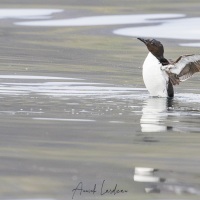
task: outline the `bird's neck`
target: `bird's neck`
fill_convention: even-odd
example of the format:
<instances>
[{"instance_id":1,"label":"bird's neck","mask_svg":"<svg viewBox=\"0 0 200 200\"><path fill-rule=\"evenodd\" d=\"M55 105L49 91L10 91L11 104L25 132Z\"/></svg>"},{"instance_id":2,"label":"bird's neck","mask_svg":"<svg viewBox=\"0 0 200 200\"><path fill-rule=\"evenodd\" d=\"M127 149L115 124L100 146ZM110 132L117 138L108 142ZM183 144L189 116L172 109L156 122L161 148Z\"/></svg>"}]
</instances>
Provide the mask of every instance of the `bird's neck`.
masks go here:
<instances>
[{"instance_id":1,"label":"bird's neck","mask_svg":"<svg viewBox=\"0 0 200 200\"><path fill-rule=\"evenodd\" d=\"M164 67L164 65L168 65L169 63L169 61L165 58L163 57L165 56L159 56L159 57L154 55L153 53L149 52L149 54L147 56L148 60L153 60L150 62L154 62L152 61L157 62L158 62L162 64Z\"/></svg>"},{"instance_id":2,"label":"bird's neck","mask_svg":"<svg viewBox=\"0 0 200 200\"><path fill-rule=\"evenodd\" d=\"M145 62L147 62L153 64L158 64L159 62L159 60L150 52L149 52L145 60Z\"/></svg>"}]
</instances>

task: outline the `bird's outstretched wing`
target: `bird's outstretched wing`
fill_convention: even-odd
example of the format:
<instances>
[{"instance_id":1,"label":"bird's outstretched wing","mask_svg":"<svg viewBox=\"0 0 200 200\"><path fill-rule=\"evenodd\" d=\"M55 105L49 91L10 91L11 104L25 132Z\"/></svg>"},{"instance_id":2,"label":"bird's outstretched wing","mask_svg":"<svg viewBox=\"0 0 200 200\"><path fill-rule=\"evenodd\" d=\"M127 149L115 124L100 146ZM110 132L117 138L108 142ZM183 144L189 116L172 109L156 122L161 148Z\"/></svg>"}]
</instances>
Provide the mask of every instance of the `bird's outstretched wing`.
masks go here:
<instances>
[{"instance_id":1,"label":"bird's outstretched wing","mask_svg":"<svg viewBox=\"0 0 200 200\"><path fill-rule=\"evenodd\" d=\"M175 67L179 69L180 73L178 74L177 74L180 80L183 81L184 81L191 77L194 73L199 72L200 72L200 55L198 54L196 55L187 55L179 57L179 59L174 63Z\"/></svg>"},{"instance_id":2,"label":"bird's outstretched wing","mask_svg":"<svg viewBox=\"0 0 200 200\"><path fill-rule=\"evenodd\" d=\"M166 66L163 66L163 68L169 75L170 79L174 85L178 84L180 81L184 81L191 77L191 76L197 72L200 72L200 54L194 54L192 55L184 55L179 57L175 62L170 64Z\"/></svg>"}]
</instances>

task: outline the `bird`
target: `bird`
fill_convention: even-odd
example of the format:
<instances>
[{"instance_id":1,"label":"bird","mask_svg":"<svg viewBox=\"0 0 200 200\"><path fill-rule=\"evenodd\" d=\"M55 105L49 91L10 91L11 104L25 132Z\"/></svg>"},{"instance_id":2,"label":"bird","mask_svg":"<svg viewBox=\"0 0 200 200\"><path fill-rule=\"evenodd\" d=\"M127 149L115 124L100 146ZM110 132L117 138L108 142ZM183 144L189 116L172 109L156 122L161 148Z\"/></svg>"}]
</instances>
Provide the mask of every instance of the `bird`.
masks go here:
<instances>
[{"instance_id":1,"label":"bird","mask_svg":"<svg viewBox=\"0 0 200 200\"><path fill-rule=\"evenodd\" d=\"M176 61L173 61L164 57L164 48L161 42L155 39L136 38L145 44L149 52L143 64L143 80L145 85L151 96L155 97L159 97L174 98L174 88L173 86L177 85L181 82L186 80L193 76L194 73L200 72L200 54L193 54L183 55L179 57Z\"/></svg>"}]
</instances>

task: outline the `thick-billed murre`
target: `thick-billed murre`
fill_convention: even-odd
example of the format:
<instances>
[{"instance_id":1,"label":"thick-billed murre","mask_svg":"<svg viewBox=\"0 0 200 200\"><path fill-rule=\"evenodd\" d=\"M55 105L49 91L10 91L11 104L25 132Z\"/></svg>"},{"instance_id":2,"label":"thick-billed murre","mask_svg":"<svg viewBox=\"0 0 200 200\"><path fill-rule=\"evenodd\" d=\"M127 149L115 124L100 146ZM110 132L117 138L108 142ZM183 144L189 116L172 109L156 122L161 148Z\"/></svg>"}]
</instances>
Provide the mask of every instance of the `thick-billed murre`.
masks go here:
<instances>
[{"instance_id":1,"label":"thick-billed murre","mask_svg":"<svg viewBox=\"0 0 200 200\"><path fill-rule=\"evenodd\" d=\"M156 39L152 39L136 38L144 43L148 47L149 52L144 62L143 67L143 78L145 85L151 96L164 97L174 97L174 92L173 85L179 84L179 82L184 81L191 77L195 73L200 71L200 54L194 55L185 55L181 56L174 62L167 60L164 56L164 48L160 41L154 40Z\"/></svg>"}]
</instances>

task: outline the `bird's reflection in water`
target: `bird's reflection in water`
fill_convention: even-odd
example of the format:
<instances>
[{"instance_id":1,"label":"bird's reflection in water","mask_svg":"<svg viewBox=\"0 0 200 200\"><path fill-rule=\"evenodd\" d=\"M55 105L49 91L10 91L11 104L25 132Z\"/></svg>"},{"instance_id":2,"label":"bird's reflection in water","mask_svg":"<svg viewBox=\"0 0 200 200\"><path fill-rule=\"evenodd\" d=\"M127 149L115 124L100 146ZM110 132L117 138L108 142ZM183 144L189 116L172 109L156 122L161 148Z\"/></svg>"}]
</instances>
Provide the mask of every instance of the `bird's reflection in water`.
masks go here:
<instances>
[{"instance_id":1,"label":"bird's reflection in water","mask_svg":"<svg viewBox=\"0 0 200 200\"><path fill-rule=\"evenodd\" d=\"M165 193L171 194L169 193L174 193L178 195L190 194L195 195L200 195L200 191L196 185L192 181L192 179L189 180L188 177L189 174L181 172L169 170L165 170L146 167L135 167L134 172L133 178L134 182L143 183L144 183L145 191L147 193Z\"/></svg>"},{"instance_id":2,"label":"bird's reflection in water","mask_svg":"<svg viewBox=\"0 0 200 200\"><path fill-rule=\"evenodd\" d=\"M140 121L141 127L141 131L144 132L161 132L171 130L173 129L173 127L165 125L166 120L167 122L168 114L169 110L173 108L173 99L169 98L150 98L146 100L145 99L142 111L142 115Z\"/></svg>"}]
</instances>

